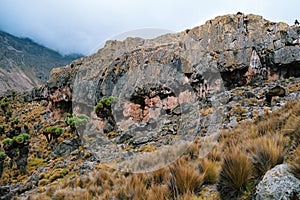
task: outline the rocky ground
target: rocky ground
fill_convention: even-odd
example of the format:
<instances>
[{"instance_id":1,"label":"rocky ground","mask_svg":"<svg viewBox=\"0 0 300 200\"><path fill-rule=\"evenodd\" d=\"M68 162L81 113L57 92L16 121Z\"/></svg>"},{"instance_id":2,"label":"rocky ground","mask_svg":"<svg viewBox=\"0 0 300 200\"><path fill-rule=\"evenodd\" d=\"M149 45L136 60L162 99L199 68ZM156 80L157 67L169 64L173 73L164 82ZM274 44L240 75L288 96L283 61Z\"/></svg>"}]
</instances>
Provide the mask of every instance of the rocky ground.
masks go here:
<instances>
[{"instance_id":1,"label":"rocky ground","mask_svg":"<svg viewBox=\"0 0 300 200\"><path fill-rule=\"evenodd\" d=\"M94 149L90 149L89 146L82 144L70 126L67 125L66 119L70 114L66 113L59 119L53 120L50 116L50 112L46 110L47 102L43 100L39 101L26 102L22 96L15 94L9 94L1 97L1 105L8 101L8 106L2 106L0 123L3 128L1 133L2 151L6 153L9 152L5 147L4 140L10 136L11 132L21 130L16 135L23 133L29 134L30 138L28 141L29 151L28 155L23 155L21 151L17 152L14 158L7 156L4 162L4 168L1 180L1 189L2 199L9 199L13 196L26 196L45 191L50 186L59 184L73 177L78 177L91 173L93 170L106 168L104 164L112 160L100 160L93 154ZM221 126L225 130L231 130L241 122L257 120L262 115L276 110L285 105L287 101L298 100L300 96L300 78L291 78L289 79L268 82L256 83L252 85L235 88L219 94L217 104L212 104L210 98L197 111L201 117L202 124L199 128L200 133L196 140L210 136L210 130L214 130L206 119L212 116L215 110L222 113ZM159 146L169 144L165 142L167 137L170 141L177 136L173 133L174 124L164 120L162 134L159 139L152 137L134 137L134 140L121 140L120 136L121 132L110 132L111 135L103 135L102 141L119 141L112 143L118 151L110 151L105 144L101 146L105 149L104 155L109 154L112 159L114 157L113 152L123 155L123 160L129 159L131 155L159 151ZM276 85L280 85L287 91L284 97L275 97L270 105L266 102L265 93ZM48 127L62 128L62 132L59 136L48 141L44 130ZM27 156L26 172L22 172L21 168L17 164L17 160L24 156ZM210 186L202 191L201 196L205 190L209 190ZM215 193L208 192L211 196ZM14 161L11 166L12 159Z\"/></svg>"},{"instance_id":2,"label":"rocky ground","mask_svg":"<svg viewBox=\"0 0 300 200\"><path fill-rule=\"evenodd\" d=\"M49 199L230 199L250 199L299 198L299 182L297 170L299 166L299 99L300 95L299 52L299 27L291 27L283 23L274 23L264 19L260 16L238 13L234 15L226 15L207 21L204 25L178 33L165 35L154 39L129 38L123 41L108 41L105 46L93 55L79 59L64 67L53 69L46 85L23 94L18 94L13 91L1 97L1 109L0 128L1 138L0 169L2 173L0 192L2 199L18 198ZM270 189L284 184L293 185L287 194ZM278 181L273 175L278 173L283 177L295 177Z\"/></svg>"}]
</instances>

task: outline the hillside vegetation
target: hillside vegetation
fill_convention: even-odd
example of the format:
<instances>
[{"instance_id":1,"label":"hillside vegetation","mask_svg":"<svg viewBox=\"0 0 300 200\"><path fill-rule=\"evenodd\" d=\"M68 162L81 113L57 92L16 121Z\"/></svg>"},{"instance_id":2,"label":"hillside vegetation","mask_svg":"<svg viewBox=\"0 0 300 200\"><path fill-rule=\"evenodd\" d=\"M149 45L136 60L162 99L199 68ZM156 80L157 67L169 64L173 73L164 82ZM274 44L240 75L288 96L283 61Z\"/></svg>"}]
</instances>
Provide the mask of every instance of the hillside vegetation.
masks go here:
<instances>
[{"instance_id":1,"label":"hillside vegetation","mask_svg":"<svg viewBox=\"0 0 300 200\"><path fill-rule=\"evenodd\" d=\"M95 160L89 149L79 144L78 135L71 125L72 116L66 112L61 118L54 121L47 117L45 102L36 102L28 103L16 94L12 93L1 97L1 111L0 126L2 146L1 155L5 157L2 168L3 172L0 185L21 185L30 192L25 194L33 199L143 199L227 199L237 198L248 199L254 195L256 186L267 171L275 166L284 162L289 163L296 177L299 177L299 168L300 134L299 130L300 108L300 101L287 101L283 107L271 112L268 107L264 107L264 114L255 116L249 121L244 121L230 129L224 129L218 137L216 146L203 158L206 143L201 137L196 138L194 142L182 156L171 165L150 173L126 173L115 170ZM62 146L67 142L72 145L71 149ZM28 159L23 163L17 161L24 157ZM28 138L19 138L23 134L28 134ZM29 152L22 151L27 144ZM150 151L146 146L143 151ZM295 83L292 88L299 83Z\"/></svg>"}]
</instances>

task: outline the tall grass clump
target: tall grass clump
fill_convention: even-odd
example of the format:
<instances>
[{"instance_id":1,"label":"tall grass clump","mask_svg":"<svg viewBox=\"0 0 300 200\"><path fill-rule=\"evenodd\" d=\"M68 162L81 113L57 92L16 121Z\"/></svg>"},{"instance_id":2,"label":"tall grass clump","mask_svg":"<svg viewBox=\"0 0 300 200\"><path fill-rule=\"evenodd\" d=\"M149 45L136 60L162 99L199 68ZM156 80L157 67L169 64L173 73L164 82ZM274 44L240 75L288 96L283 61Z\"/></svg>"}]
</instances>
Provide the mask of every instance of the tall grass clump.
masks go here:
<instances>
[{"instance_id":1,"label":"tall grass clump","mask_svg":"<svg viewBox=\"0 0 300 200\"><path fill-rule=\"evenodd\" d=\"M262 176L269 170L275 166L284 162L284 154L283 137L278 135L274 135L276 136L264 136L250 141L250 152L251 160L253 164L255 170L256 176L260 177Z\"/></svg>"},{"instance_id":2,"label":"tall grass clump","mask_svg":"<svg viewBox=\"0 0 300 200\"><path fill-rule=\"evenodd\" d=\"M235 199L245 191L247 185L250 181L252 177L252 166L250 160L244 152L236 148L225 155L223 161L217 184L217 188L220 194L223 199Z\"/></svg>"},{"instance_id":3,"label":"tall grass clump","mask_svg":"<svg viewBox=\"0 0 300 200\"><path fill-rule=\"evenodd\" d=\"M291 172L296 178L300 179L300 145L295 151L295 157L294 159L291 163Z\"/></svg>"},{"instance_id":4,"label":"tall grass clump","mask_svg":"<svg viewBox=\"0 0 300 200\"><path fill-rule=\"evenodd\" d=\"M180 195L188 193L198 193L203 183L203 178L204 178L203 174L201 174L193 167L189 165L183 160L179 161L178 161L170 167L171 177L169 183L169 185L171 192L175 198L178 198L179 196Z\"/></svg>"},{"instance_id":5,"label":"tall grass clump","mask_svg":"<svg viewBox=\"0 0 300 200\"><path fill-rule=\"evenodd\" d=\"M201 171L199 172L204 174L204 180L203 180L205 184L215 184L217 182L218 176L218 165L217 163L212 161L208 159L203 159L199 166L200 170Z\"/></svg>"}]
</instances>

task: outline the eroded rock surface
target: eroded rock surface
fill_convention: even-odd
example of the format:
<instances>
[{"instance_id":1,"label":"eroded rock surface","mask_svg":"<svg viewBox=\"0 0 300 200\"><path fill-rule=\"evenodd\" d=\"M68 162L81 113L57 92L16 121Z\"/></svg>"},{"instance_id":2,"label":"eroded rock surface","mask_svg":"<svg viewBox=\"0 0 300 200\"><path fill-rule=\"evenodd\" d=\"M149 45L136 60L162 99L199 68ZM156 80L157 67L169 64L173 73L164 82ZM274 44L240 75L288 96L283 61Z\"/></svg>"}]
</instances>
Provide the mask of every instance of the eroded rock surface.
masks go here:
<instances>
[{"instance_id":1,"label":"eroded rock surface","mask_svg":"<svg viewBox=\"0 0 300 200\"><path fill-rule=\"evenodd\" d=\"M255 15L246 15L239 13L234 15L220 16L208 21L203 25L180 33L164 35L154 39L129 38L123 41L108 41L105 46L96 53L88 57L75 61L67 67L54 70L48 83L49 91L53 102L67 101L71 98L74 102L94 106L96 101L103 96L111 95L117 82L129 86L130 82L125 83L122 77L129 76L136 78L139 71L143 73L146 68L151 68L158 65L165 65L176 69L183 77L182 83L189 83L200 97L209 91L218 89L216 81L218 80L226 87L231 87L243 85L255 78L272 79L286 78L290 76L299 76L300 48L296 41L300 34L300 27L290 26L284 23L274 23ZM154 78L169 78L176 80L170 73L162 69L160 77L150 76L149 79ZM143 85L143 80L137 80L136 85ZM134 90L132 84L127 91Z\"/></svg>"},{"instance_id":2,"label":"eroded rock surface","mask_svg":"<svg viewBox=\"0 0 300 200\"><path fill-rule=\"evenodd\" d=\"M96 53L90 56L75 61L66 67L53 70L46 86L42 91L37 91L41 99L46 98L50 100L48 107L54 118L64 112L84 113L91 116L91 121L88 125L88 131L83 139L88 145L97 147L95 151L101 151L100 160L110 160L114 157L125 161L130 155L135 153L146 144L156 149L167 145L176 146L182 141L190 141L197 135L209 136L217 131L220 126L230 127L242 120L251 118L262 110L264 105L264 96L261 92L268 88L257 91L251 89L247 91L241 91L238 95L225 93L225 90L247 85L252 85L262 80L270 80L275 81L283 78L300 77L300 47L298 41L300 33L300 28L296 26L289 26L284 23L275 23L264 19L260 16L239 14L220 16L208 21L203 25L179 33L164 35L154 39L128 38L123 41L108 41L105 46ZM94 112L94 107L99 100L111 96L117 97L119 101L111 106L114 120L109 120L113 116L98 118ZM238 110L225 104L243 97L239 94L252 98L253 102L240 101ZM250 104L257 105L257 110L248 110L243 108ZM121 149L129 151L120 153Z\"/></svg>"},{"instance_id":3,"label":"eroded rock surface","mask_svg":"<svg viewBox=\"0 0 300 200\"><path fill-rule=\"evenodd\" d=\"M271 200L276 199L280 200L299 199L300 197L300 180L293 176L289 171L289 166L286 164L282 164L275 167L269 171L265 174L263 179L262 180L258 185L256 191L256 200Z\"/></svg>"}]
</instances>

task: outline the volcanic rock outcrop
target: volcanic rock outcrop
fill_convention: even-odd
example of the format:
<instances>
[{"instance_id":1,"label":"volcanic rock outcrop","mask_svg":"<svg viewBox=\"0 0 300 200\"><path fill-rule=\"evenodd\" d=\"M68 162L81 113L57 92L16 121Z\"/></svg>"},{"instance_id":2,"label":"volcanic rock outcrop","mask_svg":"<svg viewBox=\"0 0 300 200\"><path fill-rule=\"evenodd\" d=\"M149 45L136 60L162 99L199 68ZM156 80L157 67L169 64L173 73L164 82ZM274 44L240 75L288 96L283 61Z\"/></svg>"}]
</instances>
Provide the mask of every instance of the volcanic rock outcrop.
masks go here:
<instances>
[{"instance_id":1,"label":"volcanic rock outcrop","mask_svg":"<svg viewBox=\"0 0 300 200\"><path fill-rule=\"evenodd\" d=\"M299 44L300 26L290 26L281 22L277 23L269 21L260 16L239 14L220 16L208 21L203 25L179 33L163 35L154 39L128 38L123 41L107 41L104 47L93 55L73 61L70 65L52 70L49 81L45 87L33 91L32 98L45 98L51 100L48 106L54 117L64 111L89 114L95 121L89 125L89 131L97 127L106 134L115 131L114 139L104 142L100 138L96 139L96 143L102 143L109 150L108 144L119 143L125 135L131 144L137 145L147 143L151 137L151 141L158 141L162 144L172 144L172 138L163 137L167 134L181 135L184 139L190 141L189 137L199 135L197 125L206 120L215 123L219 122L218 113L213 113L211 119L206 119L199 117L197 112L206 100L206 105L220 105L223 98L215 96L224 90L253 83L260 80L277 80L283 78L300 77L300 48ZM93 108L100 99L113 96L119 99L112 112L115 118L115 124L111 124L93 114ZM207 134L212 133L216 129L210 129ZM154 125L153 121L162 123ZM168 132L163 131L167 126ZM116 125L119 129L113 130ZM128 131L124 135L123 130ZM94 135L93 131L89 133Z\"/></svg>"},{"instance_id":2,"label":"volcanic rock outcrop","mask_svg":"<svg viewBox=\"0 0 300 200\"><path fill-rule=\"evenodd\" d=\"M93 55L80 59L65 67L53 70L48 85L48 90L53 102L60 101L82 103L92 106L103 96L111 95L117 82L121 85L129 85L122 77L132 71L131 77L136 76L138 72L150 67L160 65L168 66L177 70L183 77L183 81L189 82L198 95L202 96L209 91L215 91L221 88L221 82L227 88L243 85L250 82L254 79L259 78L268 80L300 76L300 48L299 44L300 28L296 26L290 26L281 22L277 23L269 21L260 16L250 14L250 15L239 14L220 16L208 21L203 25L174 34L167 34L154 39L128 38L123 41L108 41L105 46ZM153 74L153 78L163 79L167 76L176 81L176 77L170 75L163 67L160 76ZM136 85L142 86L144 81L133 77L137 79ZM218 89L216 84L211 81L221 81ZM134 88L127 88L128 93ZM57 98L60 94L64 98ZM212 74L218 76L213 78ZM203 86L205 81L207 85Z\"/></svg>"}]
</instances>

